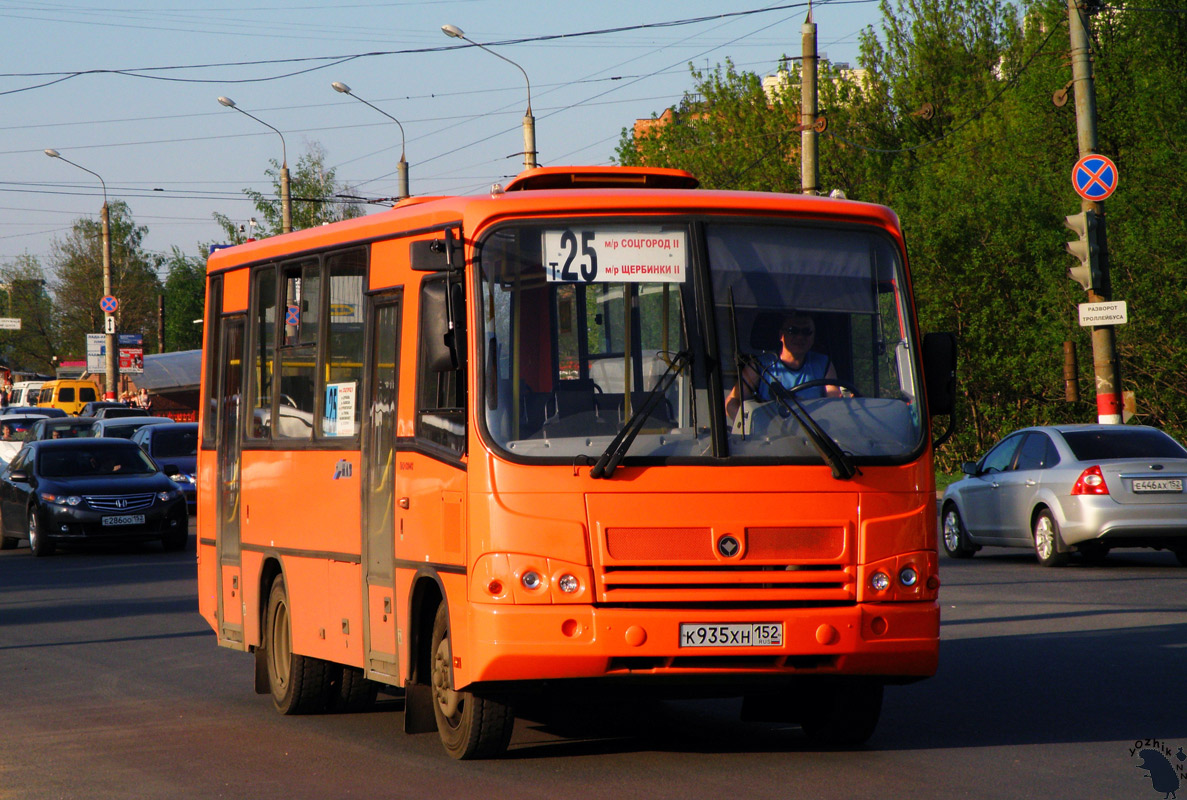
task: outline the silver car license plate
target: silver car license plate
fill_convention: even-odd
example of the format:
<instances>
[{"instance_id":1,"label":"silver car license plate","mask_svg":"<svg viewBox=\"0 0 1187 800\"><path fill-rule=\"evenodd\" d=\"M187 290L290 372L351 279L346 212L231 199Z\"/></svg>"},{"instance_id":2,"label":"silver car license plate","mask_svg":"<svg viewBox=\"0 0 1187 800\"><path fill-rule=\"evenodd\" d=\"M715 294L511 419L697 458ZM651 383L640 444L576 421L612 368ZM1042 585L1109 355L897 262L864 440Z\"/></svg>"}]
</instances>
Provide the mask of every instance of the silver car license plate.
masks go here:
<instances>
[{"instance_id":1,"label":"silver car license plate","mask_svg":"<svg viewBox=\"0 0 1187 800\"><path fill-rule=\"evenodd\" d=\"M783 642L783 623L740 623L728 624L682 623L680 627L680 647L750 647L781 646Z\"/></svg>"},{"instance_id":2,"label":"silver car license plate","mask_svg":"<svg viewBox=\"0 0 1187 800\"><path fill-rule=\"evenodd\" d=\"M1132 484L1134 492L1158 492L1181 493L1183 490L1183 479L1134 479Z\"/></svg>"},{"instance_id":3,"label":"silver car license plate","mask_svg":"<svg viewBox=\"0 0 1187 800\"><path fill-rule=\"evenodd\" d=\"M143 525L145 521L145 517L142 513L137 515L130 515L108 516L103 517L101 522L103 526Z\"/></svg>"}]
</instances>

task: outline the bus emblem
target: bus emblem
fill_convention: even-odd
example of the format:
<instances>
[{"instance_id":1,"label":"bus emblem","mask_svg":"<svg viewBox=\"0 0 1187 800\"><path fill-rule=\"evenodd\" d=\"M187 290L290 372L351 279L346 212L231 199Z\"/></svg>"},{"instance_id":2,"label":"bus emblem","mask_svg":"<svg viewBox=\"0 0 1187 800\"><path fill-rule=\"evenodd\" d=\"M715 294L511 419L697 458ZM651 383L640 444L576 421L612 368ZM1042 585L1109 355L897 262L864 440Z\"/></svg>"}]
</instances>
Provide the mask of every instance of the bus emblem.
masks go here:
<instances>
[{"instance_id":1,"label":"bus emblem","mask_svg":"<svg viewBox=\"0 0 1187 800\"><path fill-rule=\"evenodd\" d=\"M717 549L720 555L724 557L729 558L736 556L740 551L740 542L732 535L725 535L718 540L717 545Z\"/></svg>"}]
</instances>

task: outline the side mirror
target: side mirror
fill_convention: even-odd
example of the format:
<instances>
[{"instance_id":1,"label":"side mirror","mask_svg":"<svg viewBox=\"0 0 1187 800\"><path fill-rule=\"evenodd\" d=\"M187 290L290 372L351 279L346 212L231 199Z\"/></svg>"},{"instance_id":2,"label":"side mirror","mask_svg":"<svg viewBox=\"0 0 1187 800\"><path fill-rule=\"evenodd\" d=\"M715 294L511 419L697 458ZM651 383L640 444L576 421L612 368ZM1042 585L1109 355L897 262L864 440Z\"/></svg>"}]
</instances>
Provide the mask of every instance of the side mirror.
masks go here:
<instances>
[{"instance_id":1,"label":"side mirror","mask_svg":"<svg viewBox=\"0 0 1187 800\"><path fill-rule=\"evenodd\" d=\"M933 415L952 415L955 406L957 351L955 335L947 332L926 334L923 343L923 365L929 413Z\"/></svg>"},{"instance_id":2,"label":"side mirror","mask_svg":"<svg viewBox=\"0 0 1187 800\"><path fill-rule=\"evenodd\" d=\"M978 473L977 462L967 461L962 463L961 468L962 473L969 476L976 476Z\"/></svg>"},{"instance_id":3,"label":"side mirror","mask_svg":"<svg viewBox=\"0 0 1187 800\"><path fill-rule=\"evenodd\" d=\"M22 470L20 470L9 473L9 479L15 483L27 483L29 478L28 473Z\"/></svg>"}]
</instances>

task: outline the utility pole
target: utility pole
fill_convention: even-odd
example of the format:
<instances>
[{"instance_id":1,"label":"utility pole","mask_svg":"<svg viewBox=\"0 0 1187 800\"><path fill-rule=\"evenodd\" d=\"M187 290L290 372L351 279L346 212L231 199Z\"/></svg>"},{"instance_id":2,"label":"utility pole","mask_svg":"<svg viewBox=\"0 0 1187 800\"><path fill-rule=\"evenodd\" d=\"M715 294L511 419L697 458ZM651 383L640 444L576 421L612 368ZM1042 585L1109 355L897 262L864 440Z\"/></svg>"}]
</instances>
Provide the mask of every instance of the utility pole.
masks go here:
<instances>
[{"instance_id":1,"label":"utility pole","mask_svg":"<svg viewBox=\"0 0 1187 800\"><path fill-rule=\"evenodd\" d=\"M1081 197L1081 213L1067 217L1067 225L1079 234L1081 241L1069 243L1067 250L1081 260L1081 267L1069 269L1069 274L1085 288L1090 302L1108 302L1111 298L1107 241L1103 200L1092 200ZM1068 0L1071 55L1079 154L1081 158L1094 154L1097 146L1096 109L1087 10L1094 0ZM1122 424L1123 401L1113 325L1094 326L1091 334L1097 401L1098 422L1102 424Z\"/></svg>"},{"instance_id":2,"label":"utility pole","mask_svg":"<svg viewBox=\"0 0 1187 800\"><path fill-rule=\"evenodd\" d=\"M819 194L819 175L817 155L817 133L816 128L818 105L817 80L818 65L817 48L817 26L812 20L811 7L802 27L801 111L801 193L809 195Z\"/></svg>"}]
</instances>

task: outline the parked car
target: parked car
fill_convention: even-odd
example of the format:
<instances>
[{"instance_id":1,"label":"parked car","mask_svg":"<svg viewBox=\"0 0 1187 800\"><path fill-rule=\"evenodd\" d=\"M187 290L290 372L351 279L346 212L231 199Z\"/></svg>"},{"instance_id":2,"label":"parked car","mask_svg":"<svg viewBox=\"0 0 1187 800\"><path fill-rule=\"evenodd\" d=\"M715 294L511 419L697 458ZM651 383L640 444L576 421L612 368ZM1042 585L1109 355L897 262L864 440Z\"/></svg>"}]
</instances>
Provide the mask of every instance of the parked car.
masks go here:
<instances>
[{"instance_id":1,"label":"parked car","mask_svg":"<svg viewBox=\"0 0 1187 800\"><path fill-rule=\"evenodd\" d=\"M64 410L52 407L33 406L25 405L21 406L11 405L0 409L0 415L6 416L11 415L31 415L49 417L64 417L69 416Z\"/></svg>"},{"instance_id":2,"label":"parked car","mask_svg":"<svg viewBox=\"0 0 1187 800\"><path fill-rule=\"evenodd\" d=\"M79 412L79 416L86 416L96 418L112 418L126 416L149 416L149 412L142 408L129 406L124 403L115 401L97 401L85 404Z\"/></svg>"},{"instance_id":3,"label":"parked car","mask_svg":"<svg viewBox=\"0 0 1187 800\"><path fill-rule=\"evenodd\" d=\"M91 424L90 435L94 437L113 437L129 439L141 426L173 423L172 419L165 417L125 417L123 418L95 419Z\"/></svg>"},{"instance_id":4,"label":"parked car","mask_svg":"<svg viewBox=\"0 0 1187 800\"><path fill-rule=\"evenodd\" d=\"M47 417L28 415L5 415L0 417L0 461L7 462L20 450L26 439L27 433L35 423Z\"/></svg>"},{"instance_id":5,"label":"parked car","mask_svg":"<svg viewBox=\"0 0 1187 800\"><path fill-rule=\"evenodd\" d=\"M1182 565L1187 565L1187 449L1165 433L1152 427L1121 425L1064 425L1027 428L1008 435L977 461L961 465L966 478L950 485L942 498L942 540L945 551L953 558L968 558L985 545L1034 548L1040 565L1061 566L1073 550L1092 560L1103 559L1113 547L1146 547L1172 550Z\"/></svg>"},{"instance_id":6,"label":"parked car","mask_svg":"<svg viewBox=\"0 0 1187 800\"><path fill-rule=\"evenodd\" d=\"M198 447L198 423L173 423L142 426L133 435L130 440L139 446L163 468L174 467L177 471L170 475L186 496L190 516L196 515L196 458Z\"/></svg>"},{"instance_id":7,"label":"parked car","mask_svg":"<svg viewBox=\"0 0 1187 800\"><path fill-rule=\"evenodd\" d=\"M57 439L87 437L91 435L90 428L95 419L87 417L67 417L47 417L39 419L29 428L24 437L25 441L37 441L47 439Z\"/></svg>"},{"instance_id":8,"label":"parked car","mask_svg":"<svg viewBox=\"0 0 1187 800\"><path fill-rule=\"evenodd\" d=\"M30 442L0 473L0 549L10 549L26 538L35 557L51 555L58 544L116 540L159 539L167 550L183 550L188 540L188 519L185 500L179 488L139 447L128 441L116 439L73 439Z\"/></svg>"}]
</instances>

